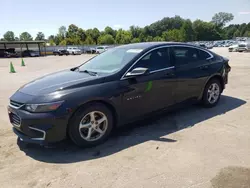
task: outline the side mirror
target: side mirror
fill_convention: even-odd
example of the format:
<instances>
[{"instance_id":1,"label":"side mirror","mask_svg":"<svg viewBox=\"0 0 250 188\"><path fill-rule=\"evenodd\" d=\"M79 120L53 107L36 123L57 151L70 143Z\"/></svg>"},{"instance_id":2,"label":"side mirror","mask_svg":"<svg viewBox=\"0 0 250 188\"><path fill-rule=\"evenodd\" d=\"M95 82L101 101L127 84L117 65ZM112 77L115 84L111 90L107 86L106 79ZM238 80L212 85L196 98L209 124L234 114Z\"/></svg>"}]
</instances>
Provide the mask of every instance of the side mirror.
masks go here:
<instances>
[{"instance_id":1,"label":"side mirror","mask_svg":"<svg viewBox=\"0 0 250 188\"><path fill-rule=\"evenodd\" d=\"M147 73L148 69L148 68L139 67L137 68L136 68L126 74L126 77L137 76L143 75Z\"/></svg>"}]
</instances>

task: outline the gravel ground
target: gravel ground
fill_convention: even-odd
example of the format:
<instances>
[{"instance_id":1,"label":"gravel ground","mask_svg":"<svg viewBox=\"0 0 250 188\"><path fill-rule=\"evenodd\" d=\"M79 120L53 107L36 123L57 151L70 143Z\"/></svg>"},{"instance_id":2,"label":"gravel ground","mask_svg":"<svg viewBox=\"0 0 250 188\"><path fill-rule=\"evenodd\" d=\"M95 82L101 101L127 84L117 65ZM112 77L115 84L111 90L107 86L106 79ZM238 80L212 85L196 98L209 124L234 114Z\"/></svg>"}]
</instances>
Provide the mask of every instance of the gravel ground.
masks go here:
<instances>
[{"instance_id":1,"label":"gravel ground","mask_svg":"<svg viewBox=\"0 0 250 188\"><path fill-rule=\"evenodd\" d=\"M7 114L8 97L25 83L48 73L74 66L87 60L90 55L56 57L52 56L35 58L25 58L26 67L21 67L21 59L0 59L0 140L0 187L42 187L57 187L66 188L70 187L83 188L94 187L109 188L114 187L125 188L134 187L139 188L143 187L148 188L156 187L185 188L250 188L250 85L250 53L229 53L226 48L218 48L214 51L229 58L232 69L227 87L217 107L210 109L205 109L198 106L190 106L177 111L157 116L131 125L118 130L114 133L109 141L98 147L87 149L80 149L74 146L70 141L66 141L51 150L32 145L18 145L16 136L12 133ZM11 60L14 65L17 73L9 74L9 64Z\"/></svg>"}]
</instances>

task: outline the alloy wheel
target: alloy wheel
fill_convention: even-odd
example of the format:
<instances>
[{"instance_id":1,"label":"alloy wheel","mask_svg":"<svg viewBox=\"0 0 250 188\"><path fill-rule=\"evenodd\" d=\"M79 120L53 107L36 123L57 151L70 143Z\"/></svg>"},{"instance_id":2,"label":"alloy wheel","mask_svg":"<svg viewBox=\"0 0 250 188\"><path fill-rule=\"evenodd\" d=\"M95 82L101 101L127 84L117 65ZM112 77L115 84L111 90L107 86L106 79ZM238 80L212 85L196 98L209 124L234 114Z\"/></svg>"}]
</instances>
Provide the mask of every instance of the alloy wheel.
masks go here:
<instances>
[{"instance_id":1,"label":"alloy wheel","mask_svg":"<svg viewBox=\"0 0 250 188\"><path fill-rule=\"evenodd\" d=\"M220 92L220 88L218 84L217 83L213 83L209 86L207 96L207 99L210 104L214 104L219 98Z\"/></svg>"},{"instance_id":2,"label":"alloy wheel","mask_svg":"<svg viewBox=\"0 0 250 188\"><path fill-rule=\"evenodd\" d=\"M80 122L79 127L79 131L81 138L82 138L87 141L95 141L101 138L105 133L108 127L108 121L107 116L103 113L99 111L92 111L85 115Z\"/></svg>"}]
</instances>

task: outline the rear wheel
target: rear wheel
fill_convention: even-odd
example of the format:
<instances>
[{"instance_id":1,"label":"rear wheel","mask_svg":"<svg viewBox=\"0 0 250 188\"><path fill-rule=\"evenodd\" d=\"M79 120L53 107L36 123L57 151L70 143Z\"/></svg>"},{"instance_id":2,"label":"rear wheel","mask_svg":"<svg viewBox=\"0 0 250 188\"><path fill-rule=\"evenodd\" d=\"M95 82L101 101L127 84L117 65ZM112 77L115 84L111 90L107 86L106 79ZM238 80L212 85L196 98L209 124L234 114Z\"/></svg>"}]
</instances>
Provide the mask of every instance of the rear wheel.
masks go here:
<instances>
[{"instance_id":1,"label":"rear wheel","mask_svg":"<svg viewBox=\"0 0 250 188\"><path fill-rule=\"evenodd\" d=\"M72 141L77 145L81 147L89 147L101 144L102 143L107 139L110 134L112 129L113 129L113 117L112 113L105 105L98 103L93 103L90 105L84 106L84 107L77 111L70 122L68 132L69 130L69 135Z\"/></svg>"},{"instance_id":2,"label":"rear wheel","mask_svg":"<svg viewBox=\"0 0 250 188\"><path fill-rule=\"evenodd\" d=\"M218 79L213 79L209 81L206 86L203 93L202 102L205 107L212 107L216 106L219 101L221 95L222 89L222 87Z\"/></svg>"}]
</instances>

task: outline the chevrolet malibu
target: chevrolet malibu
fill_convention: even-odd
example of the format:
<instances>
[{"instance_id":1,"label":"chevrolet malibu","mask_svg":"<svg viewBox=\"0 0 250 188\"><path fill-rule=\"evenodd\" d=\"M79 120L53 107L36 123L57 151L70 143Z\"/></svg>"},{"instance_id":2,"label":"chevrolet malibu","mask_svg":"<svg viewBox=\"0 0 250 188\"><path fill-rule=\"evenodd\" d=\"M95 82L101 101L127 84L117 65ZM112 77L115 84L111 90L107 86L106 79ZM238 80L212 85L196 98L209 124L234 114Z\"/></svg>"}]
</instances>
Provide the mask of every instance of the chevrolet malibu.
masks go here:
<instances>
[{"instance_id":1,"label":"chevrolet malibu","mask_svg":"<svg viewBox=\"0 0 250 188\"><path fill-rule=\"evenodd\" d=\"M114 128L126 124L144 117L159 110L170 109L178 104L186 104L190 102L200 102L206 107L214 107L219 102L220 96L228 82L228 74L231 68L228 63L229 60L204 48L184 43L150 42L125 45L113 48L89 60L85 63L76 67L51 74L45 76L37 79L23 86L10 97L10 103L8 107L8 115L14 131L21 141L35 143L43 145L60 141L68 137L77 145L83 147L87 147L97 145L102 143L107 139Z\"/></svg>"}]
</instances>

